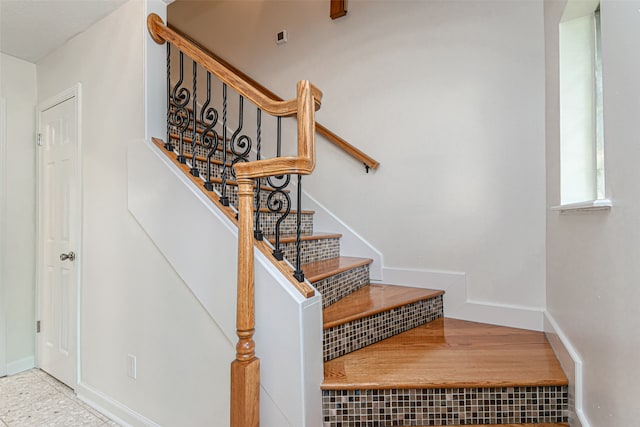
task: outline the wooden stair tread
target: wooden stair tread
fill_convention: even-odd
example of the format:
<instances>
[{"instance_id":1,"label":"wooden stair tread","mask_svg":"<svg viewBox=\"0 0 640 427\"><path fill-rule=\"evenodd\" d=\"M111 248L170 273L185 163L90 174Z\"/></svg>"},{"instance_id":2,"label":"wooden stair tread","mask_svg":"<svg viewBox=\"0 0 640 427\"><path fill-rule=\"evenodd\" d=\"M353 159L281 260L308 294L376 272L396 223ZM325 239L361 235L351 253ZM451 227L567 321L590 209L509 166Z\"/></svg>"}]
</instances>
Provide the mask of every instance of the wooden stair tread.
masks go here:
<instances>
[{"instance_id":1,"label":"wooden stair tread","mask_svg":"<svg viewBox=\"0 0 640 427\"><path fill-rule=\"evenodd\" d=\"M193 145L193 139L194 138L183 135L183 143L189 145ZM179 134L171 132L169 135L172 141L173 140L178 140L180 136ZM231 149L227 147L226 153L230 154L235 155ZM196 146L200 146L202 145L201 141L196 141ZM222 151L222 149L221 145L219 145L216 151ZM221 137L218 141L222 141ZM226 140L229 141L229 139Z\"/></svg>"},{"instance_id":2,"label":"wooden stair tread","mask_svg":"<svg viewBox=\"0 0 640 427\"><path fill-rule=\"evenodd\" d=\"M535 424L503 424L495 425L497 424L487 425L488 424L480 425L465 425L465 427L569 427L569 423L537 423Z\"/></svg>"},{"instance_id":3,"label":"wooden stair tread","mask_svg":"<svg viewBox=\"0 0 640 427\"><path fill-rule=\"evenodd\" d=\"M373 260L368 258L348 257L341 256L324 260L312 262L301 266L301 267L310 283L314 283L329 277L360 266L372 264ZM336 237L341 237L341 235L332 235Z\"/></svg>"},{"instance_id":4,"label":"wooden stair tread","mask_svg":"<svg viewBox=\"0 0 640 427\"><path fill-rule=\"evenodd\" d=\"M261 206L260 211L262 213L275 213L273 214L284 213L282 212L273 212L267 208ZM315 211L309 210L302 210L300 214L311 215L315 214ZM291 210L289 213L289 216L295 215L299 211L295 210ZM255 210L257 209L253 208L253 212L257 211Z\"/></svg>"},{"instance_id":5,"label":"wooden stair tread","mask_svg":"<svg viewBox=\"0 0 640 427\"><path fill-rule=\"evenodd\" d=\"M152 142L157 146L163 150L163 152L170 153L164 147L164 141L158 138L152 138ZM215 184L222 184L222 179L217 177L211 177L210 181ZM237 186L237 181L229 179L227 179L226 184L232 186ZM261 185L261 190L268 191L274 191L273 187ZM289 192L289 190L284 190L285 192ZM184 157L190 158L190 156L186 156Z\"/></svg>"},{"instance_id":6,"label":"wooden stair tread","mask_svg":"<svg viewBox=\"0 0 640 427\"><path fill-rule=\"evenodd\" d=\"M326 329L358 319L372 315L419 301L429 299L443 294L443 291L408 287L392 285L374 284L370 284L346 296L323 310L323 328Z\"/></svg>"},{"instance_id":7,"label":"wooden stair tread","mask_svg":"<svg viewBox=\"0 0 640 427\"><path fill-rule=\"evenodd\" d=\"M320 232L316 233L315 232L312 234L301 234L301 241L309 241L340 238L342 237L342 234L336 233L324 233ZM288 234L280 236L280 243L294 243L296 240L296 235L291 235ZM275 236L270 235L265 237L270 243L275 244Z\"/></svg>"},{"instance_id":8,"label":"wooden stair tread","mask_svg":"<svg viewBox=\"0 0 640 427\"><path fill-rule=\"evenodd\" d=\"M531 386L565 386L568 381L543 333L446 318L442 318L324 363L325 378L321 388L326 390L412 388L457 388Z\"/></svg>"},{"instance_id":9,"label":"wooden stair tread","mask_svg":"<svg viewBox=\"0 0 640 427\"><path fill-rule=\"evenodd\" d=\"M220 166L224 163L220 160L216 159L212 157L212 158L209 159L210 163ZM196 160L202 162L206 163L207 161L206 157L200 156L196 156ZM194 159L192 154L188 154L184 156L188 159L186 160L190 160ZM227 167L232 167L231 163L227 163Z\"/></svg>"}]
</instances>

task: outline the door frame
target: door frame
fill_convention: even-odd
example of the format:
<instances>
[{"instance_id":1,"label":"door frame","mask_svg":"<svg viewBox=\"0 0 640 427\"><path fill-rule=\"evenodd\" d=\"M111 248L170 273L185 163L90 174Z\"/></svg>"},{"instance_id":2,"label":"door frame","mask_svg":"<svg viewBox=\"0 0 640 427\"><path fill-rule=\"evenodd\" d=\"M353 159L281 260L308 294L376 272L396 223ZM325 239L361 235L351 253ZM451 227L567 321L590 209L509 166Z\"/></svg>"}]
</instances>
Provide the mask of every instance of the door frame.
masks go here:
<instances>
[{"instance_id":1,"label":"door frame","mask_svg":"<svg viewBox=\"0 0 640 427\"><path fill-rule=\"evenodd\" d=\"M43 112L63 102L74 99L75 107L76 133L76 183L77 195L75 208L77 221L76 227L77 245L76 254L76 305L75 310L76 328L75 377L74 391L81 380L81 323L81 312L82 264L83 260L82 251L83 196L82 179L82 96L81 83L76 83L73 87L69 88L54 96L38 104L37 110L36 127L38 133L40 132L41 118ZM40 319L41 309L42 269L44 244L43 246L42 229L43 219L42 214L40 181L42 170L42 153L38 148L37 152L36 183L36 193L37 197L36 204L36 275L35 306L36 322ZM36 352L35 356L36 366L40 367L41 350L40 339L36 333L35 346Z\"/></svg>"},{"instance_id":2,"label":"door frame","mask_svg":"<svg viewBox=\"0 0 640 427\"><path fill-rule=\"evenodd\" d=\"M6 274L5 262L6 248L6 217L7 213L6 206L7 202L6 197L6 183L7 179L6 172L6 99L0 96L0 377L7 375L7 359L6 361L7 345L6 314L7 307L5 290Z\"/></svg>"}]
</instances>

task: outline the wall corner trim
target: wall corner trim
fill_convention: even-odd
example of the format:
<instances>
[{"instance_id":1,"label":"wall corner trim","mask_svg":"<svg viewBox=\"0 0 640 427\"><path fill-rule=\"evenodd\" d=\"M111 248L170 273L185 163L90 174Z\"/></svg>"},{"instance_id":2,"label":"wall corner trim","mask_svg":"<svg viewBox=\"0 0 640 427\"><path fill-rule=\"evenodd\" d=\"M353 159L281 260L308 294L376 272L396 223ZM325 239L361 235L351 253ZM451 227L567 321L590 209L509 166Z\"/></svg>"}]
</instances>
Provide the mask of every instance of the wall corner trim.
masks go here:
<instances>
[{"instance_id":1,"label":"wall corner trim","mask_svg":"<svg viewBox=\"0 0 640 427\"><path fill-rule=\"evenodd\" d=\"M583 399L583 365L582 358L550 312L545 310L544 314L545 326L545 333L556 355L561 362L568 356L572 362L572 366L562 368L566 371L573 368L573 378L568 374L570 387L574 389L574 401L575 419L570 420L572 427L591 427L592 425L585 413L583 408L584 404Z\"/></svg>"},{"instance_id":2,"label":"wall corner trim","mask_svg":"<svg viewBox=\"0 0 640 427\"><path fill-rule=\"evenodd\" d=\"M431 289L445 290L444 301L444 313L446 317L491 324L539 331L543 331L543 312L541 308L502 304L485 301L475 301L467 297L467 274L463 272L452 271L383 267L383 280L379 283L396 284Z\"/></svg>"},{"instance_id":3,"label":"wall corner trim","mask_svg":"<svg viewBox=\"0 0 640 427\"><path fill-rule=\"evenodd\" d=\"M5 267L6 244L6 182L6 101L4 97L0 96L0 377L7 374L6 352L7 348L6 335L6 314L5 277L6 268Z\"/></svg>"}]
</instances>

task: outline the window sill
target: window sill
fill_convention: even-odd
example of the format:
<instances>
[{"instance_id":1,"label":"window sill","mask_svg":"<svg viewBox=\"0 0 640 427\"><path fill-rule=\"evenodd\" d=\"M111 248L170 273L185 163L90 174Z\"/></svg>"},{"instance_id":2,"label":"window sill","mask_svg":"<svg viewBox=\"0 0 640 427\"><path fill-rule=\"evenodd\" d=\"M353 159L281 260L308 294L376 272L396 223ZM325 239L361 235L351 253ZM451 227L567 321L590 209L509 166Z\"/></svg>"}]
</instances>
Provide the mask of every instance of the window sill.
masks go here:
<instances>
[{"instance_id":1,"label":"window sill","mask_svg":"<svg viewBox=\"0 0 640 427\"><path fill-rule=\"evenodd\" d=\"M550 207L552 211L568 212L579 211L611 210L612 204L611 200L607 199L600 199L596 200L588 201L583 202L568 204Z\"/></svg>"}]
</instances>

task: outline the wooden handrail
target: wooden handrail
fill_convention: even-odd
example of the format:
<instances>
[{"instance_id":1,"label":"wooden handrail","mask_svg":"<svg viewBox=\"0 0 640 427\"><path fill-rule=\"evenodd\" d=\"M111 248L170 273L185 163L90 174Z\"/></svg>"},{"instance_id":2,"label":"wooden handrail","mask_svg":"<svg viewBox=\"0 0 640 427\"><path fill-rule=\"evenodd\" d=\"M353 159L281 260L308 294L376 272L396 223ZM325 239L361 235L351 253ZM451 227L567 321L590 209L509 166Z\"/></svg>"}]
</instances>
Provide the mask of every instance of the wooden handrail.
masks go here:
<instances>
[{"instance_id":1,"label":"wooden handrail","mask_svg":"<svg viewBox=\"0 0 640 427\"><path fill-rule=\"evenodd\" d=\"M236 347L236 357L231 366L231 406L230 423L231 427L259 427L260 362L255 353L255 343L253 339L255 328L254 240L253 220L254 179L266 177L292 174L309 175L315 167L315 111L320 105L322 92L305 79L297 83L297 98L290 101L274 100L260 91L252 84L230 70L222 63L209 56L201 49L163 24L159 15L151 14L147 20L149 31L154 40L159 43L170 42L243 96L249 99L261 109L275 116L296 116L298 125L298 157L282 157L243 163L238 163L234 166L238 187L238 259L236 332L238 339Z\"/></svg>"},{"instance_id":2,"label":"wooden handrail","mask_svg":"<svg viewBox=\"0 0 640 427\"><path fill-rule=\"evenodd\" d=\"M158 16L151 18L153 14L148 17L148 24L152 37L159 43L163 43L165 39L160 34L156 37L154 34L155 29L152 30L151 26L155 27L160 26L167 28L174 34L184 39L194 46L200 51L249 84L256 90L262 93L263 96L274 101L283 101L285 100L219 56L171 25L164 27L161 18ZM348 142L326 127L319 123L316 123L316 132L321 135L348 155L364 165L367 170L372 169L377 169L380 163L376 160ZM320 105L316 105L317 110Z\"/></svg>"},{"instance_id":3,"label":"wooden handrail","mask_svg":"<svg viewBox=\"0 0 640 427\"><path fill-rule=\"evenodd\" d=\"M312 85L308 80L298 81L297 88L297 112L298 130L298 157L280 157L250 162L241 162L234 165L237 179L248 178L252 179L291 174L310 175L315 167L315 117L314 112L315 96L312 92ZM252 211L248 211L249 217Z\"/></svg>"},{"instance_id":4,"label":"wooden handrail","mask_svg":"<svg viewBox=\"0 0 640 427\"><path fill-rule=\"evenodd\" d=\"M274 116L292 116L296 114L297 101L294 99L287 101L280 99L274 99L265 94L248 81L228 67L226 63L221 63L198 45L164 24L161 17L156 14L150 14L147 18L147 26L153 40L160 44L168 42L177 47L188 56L244 97L250 100L262 110ZM317 88L311 87L319 101L322 97L320 92ZM321 107L318 102L316 108Z\"/></svg>"},{"instance_id":5,"label":"wooden handrail","mask_svg":"<svg viewBox=\"0 0 640 427\"><path fill-rule=\"evenodd\" d=\"M258 407L259 387L259 360L255 355L253 336L255 327L254 296L255 291L254 280L254 260L253 213L254 179L289 174L310 174L315 166L315 96L310 81L299 81L297 87L298 157L284 157L234 164L238 185L239 210L238 214L239 230L238 253L238 294L237 331L238 339L236 360L232 362L231 379L231 427L257 427L259 423Z\"/></svg>"}]
</instances>

